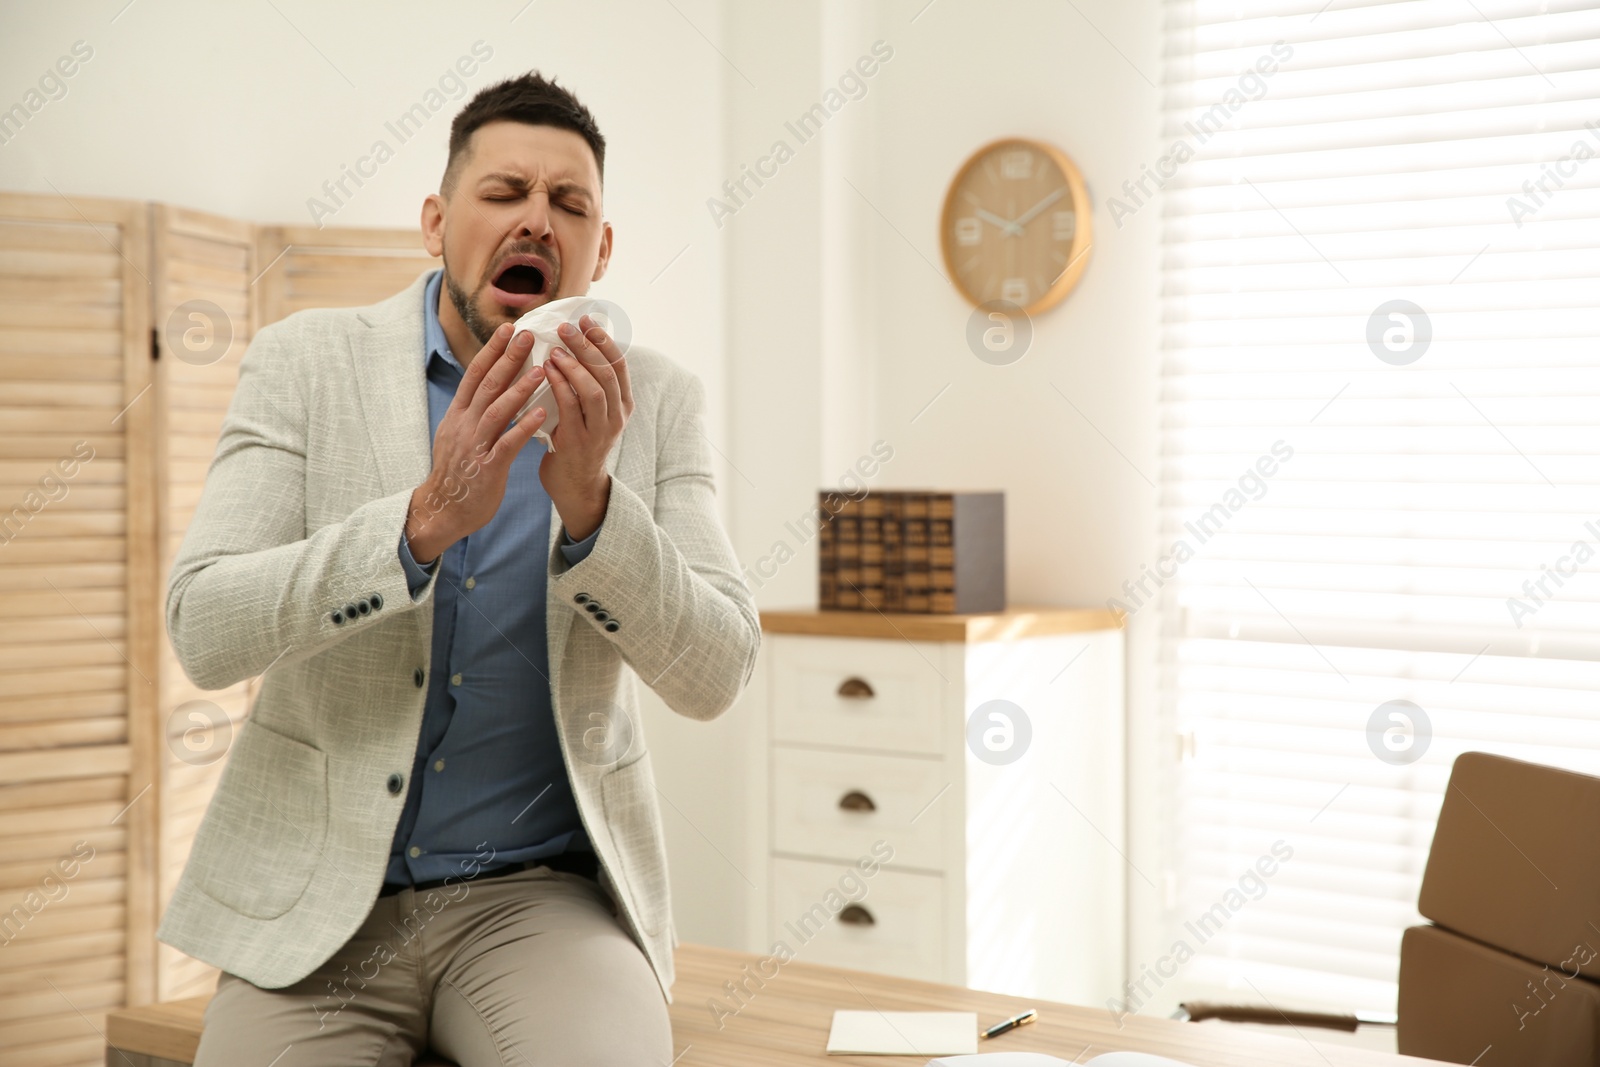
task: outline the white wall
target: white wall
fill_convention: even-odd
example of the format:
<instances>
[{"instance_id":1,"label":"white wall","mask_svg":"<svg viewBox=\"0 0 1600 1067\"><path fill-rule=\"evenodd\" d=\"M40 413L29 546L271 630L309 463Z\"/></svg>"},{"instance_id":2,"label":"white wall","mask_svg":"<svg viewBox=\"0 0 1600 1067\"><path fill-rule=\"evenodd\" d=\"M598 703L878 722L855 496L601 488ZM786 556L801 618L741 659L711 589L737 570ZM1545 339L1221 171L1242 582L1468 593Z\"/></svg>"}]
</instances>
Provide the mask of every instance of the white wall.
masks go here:
<instances>
[{"instance_id":1,"label":"white wall","mask_svg":"<svg viewBox=\"0 0 1600 1067\"><path fill-rule=\"evenodd\" d=\"M11 107L79 39L94 53L66 83L67 94L46 104L10 142L0 146L0 189L157 200L262 222L316 224L308 199L334 204L322 187L385 139L395 153L324 222L335 225L417 227L423 197L439 187L452 118L472 92L533 67L555 76L595 112L609 145L603 206L617 233L612 270L593 290L627 307L636 324L635 341L659 347L703 376L716 412L724 407L722 250L697 227L702 190L721 180L723 85L715 63L683 63L683 54L706 46L689 21L714 30L720 18L720 0L673 0L677 6L622 0L543 0L448 6L416 1L336 5L299 0L224 5L187 0L107 0L87 5L7 5L0 17L0 109ZM426 95L479 40L493 53L433 115L420 133L403 144L384 126Z\"/></svg>"},{"instance_id":2,"label":"white wall","mask_svg":"<svg viewBox=\"0 0 1600 1067\"><path fill-rule=\"evenodd\" d=\"M878 39L894 49L861 98L850 102L731 218L727 218L729 367L736 547L747 567L794 549L794 560L755 575L763 608L815 605L816 551L785 527L880 438L895 451L873 483L879 487L999 488L1007 493L1007 585L1012 604L1101 605L1150 557L1156 482L1157 216L1150 208L1114 226L1105 199L1159 153L1159 15L1157 0L1014 0L1003 5L967 0L826 1L777 7L730 5L728 55L757 85L727 76L729 174L752 162ZM1065 303L1037 318L1032 348L1020 362L999 368L976 359L964 339L970 307L944 279L937 230L944 193L961 162L981 144L1010 133L1054 142L1077 161L1094 199L1095 246L1082 282ZM1133 752L1143 760L1154 743L1138 690L1130 707ZM1141 781L1130 797L1130 820L1148 828L1154 817ZM728 919L718 927L732 932L741 883L726 880ZM1129 660L1146 659L1149 641L1135 628ZM759 858L749 855L749 877L761 882ZM736 856L732 828L719 845Z\"/></svg>"}]
</instances>

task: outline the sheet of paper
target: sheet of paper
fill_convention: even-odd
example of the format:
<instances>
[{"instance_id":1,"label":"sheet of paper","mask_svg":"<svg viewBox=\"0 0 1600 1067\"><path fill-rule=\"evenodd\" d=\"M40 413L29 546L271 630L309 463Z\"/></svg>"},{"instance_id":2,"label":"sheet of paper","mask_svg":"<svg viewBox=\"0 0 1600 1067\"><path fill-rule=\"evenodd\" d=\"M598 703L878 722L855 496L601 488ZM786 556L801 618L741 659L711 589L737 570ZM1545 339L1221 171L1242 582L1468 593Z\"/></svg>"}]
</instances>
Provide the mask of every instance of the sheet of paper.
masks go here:
<instances>
[{"instance_id":1,"label":"sheet of paper","mask_svg":"<svg viewBox=\"0 0 1600 1067\"><path fill-rule=\"evenodd\" d=\"M963 1056L953 1056L929 1061L928 1067L1071 1067L1068 1061L1042 1053L1022 1052L1003 1052ZM1101 1054L1086 1062L1082 1067L1190 1067L1179 1061L1144 1053L1121 1051Z\"/></svg>"},{"instance_id":2,"label":"sheet of paper","mask_svg":"<svg viewBox=\"0 0 1600 1067\"><path fill-rule=\"evenodd\" d=\"M1001 1052L964 1056L956 1056L929 1061L928 1067L1072 1067L1069 1061L1045 1054L1032 1052Z\"/></svg>"},{"instance_id":3,"label":"sheet of paper","mask_svg":"<svg viewBox=\"0 0 1600 1067\"><path fill-rule=\"evenodd\" d=\"M890 1012L837 1010L834 1014L826 1051L830 1054L901 1055L936 1056L976 1052L978 1042L976 1012Z\"/></svg>"}]
</instances>

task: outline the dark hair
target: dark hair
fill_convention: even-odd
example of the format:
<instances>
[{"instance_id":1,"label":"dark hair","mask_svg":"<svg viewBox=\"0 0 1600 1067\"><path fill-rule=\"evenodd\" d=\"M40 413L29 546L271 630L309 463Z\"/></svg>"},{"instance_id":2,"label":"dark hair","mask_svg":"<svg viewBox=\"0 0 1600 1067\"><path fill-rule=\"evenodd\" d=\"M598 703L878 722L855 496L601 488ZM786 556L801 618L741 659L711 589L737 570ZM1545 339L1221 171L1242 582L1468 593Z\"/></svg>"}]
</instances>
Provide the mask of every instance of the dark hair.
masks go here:
<instances>
[{"instance_id":1,"label":"dark hair","mask_svg":"<svg viewBox=\"0 0 1600 1067\"><path fill-rule=\"evenodd\" d=\"M480 90L456 116L452 122L446 169L440 191L448 196L458 161L468 150L471 136L481 126L497 121L510 121L568 129L582 136L593 153L603 182L605 141L592 114L571 92L531 70L520 76L502 81Z\"/></svg>"}]
</instances>

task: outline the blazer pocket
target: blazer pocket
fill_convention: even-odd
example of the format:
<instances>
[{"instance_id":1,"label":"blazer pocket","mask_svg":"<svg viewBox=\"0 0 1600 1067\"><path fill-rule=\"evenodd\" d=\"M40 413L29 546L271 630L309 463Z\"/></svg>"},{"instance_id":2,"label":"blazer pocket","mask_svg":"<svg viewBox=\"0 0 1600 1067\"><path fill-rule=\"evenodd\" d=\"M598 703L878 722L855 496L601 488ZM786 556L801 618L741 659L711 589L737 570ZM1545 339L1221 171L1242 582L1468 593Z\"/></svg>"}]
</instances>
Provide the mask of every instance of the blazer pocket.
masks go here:
<instances>
[{"instance_id":1,"label":"blazer pocket","mask_svg":"<svg viewBox=\"0 0 1600 1067\"><path fill-rule=\"evenodd\" d=\"M203 892L238 913L257 920L275 919L290 910L304 893L320 861L327 824L327 755L318 749L277 732L252 719L246 722L221 774L215 794L196 835L186 870Z\"/></svg>"},{"instance_id":2,"label":"blazer pocket","mask_svg":"<svg viewBox=\"0 0 1600 1067\"><path fill-rule=\"evenodd\" d=\"M670 895L666 857L649 756L647 752L638 758L605 774L600 781L602 801L610 834L617 847L626 882L625 891L632 903L635 916L647 935L657 937L668 924L670 917Z\"/></svg>"}]
</instances>

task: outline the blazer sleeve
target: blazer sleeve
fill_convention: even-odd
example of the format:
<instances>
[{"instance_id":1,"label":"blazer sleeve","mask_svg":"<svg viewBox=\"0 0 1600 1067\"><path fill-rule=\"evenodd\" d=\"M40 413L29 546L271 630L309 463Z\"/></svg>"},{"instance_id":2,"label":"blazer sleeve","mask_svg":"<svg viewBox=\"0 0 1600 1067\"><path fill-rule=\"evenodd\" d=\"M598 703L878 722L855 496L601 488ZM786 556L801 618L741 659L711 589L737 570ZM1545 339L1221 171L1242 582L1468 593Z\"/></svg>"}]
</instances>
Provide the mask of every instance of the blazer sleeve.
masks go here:
<instances>
[{"instance_id":1,"label":"blazer sleeve","mask_svg":"<svg viewBox=\"0 0 1600 1067\"><path fill-rule=\"evenodd\" d=\"M570 564L557 552L550 553L549 581L561 600L616 646L628 665L676 712L693 719L712 719L731 707L753 674L760 642L759 617L717 512L713 474L707 441L701 429L705 390L698 377L685 373L673 393L681 401L658 422L656 479L653 509L622 480L612 477L607 513L590 552L582 561ZM618 628L611 632L575 599L580 593L599 602Z\"/></svg>"},{"instance_id":2,"label":"blazer sleeve","mask_svg":"<svg viewBox=\"0 0 1600 1067\"><path fill-rule=\"evenodd\" d=\"M219 689L262 673L274 664L309 657L393 616L432 602L432 578L414 598L397 551L411 497L411 490L368 501L341 520L307 534L305 502L308 411L301 344L293 343L287 321L260 329L241 362L239 379L200 499L173 566L167 596L167 627L176 656L188 676L203 689Z\"/></svg>"}]
</instances>

